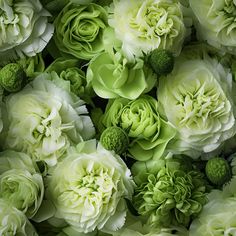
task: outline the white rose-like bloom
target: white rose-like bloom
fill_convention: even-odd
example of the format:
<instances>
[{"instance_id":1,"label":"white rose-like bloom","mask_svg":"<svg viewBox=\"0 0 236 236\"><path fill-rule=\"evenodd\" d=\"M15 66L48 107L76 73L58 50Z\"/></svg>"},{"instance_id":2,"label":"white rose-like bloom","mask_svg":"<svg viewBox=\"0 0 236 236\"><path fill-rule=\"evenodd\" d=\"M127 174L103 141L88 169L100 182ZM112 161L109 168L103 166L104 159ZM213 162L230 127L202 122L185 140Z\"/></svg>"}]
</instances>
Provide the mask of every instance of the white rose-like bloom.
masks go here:
<instances>
[{"instance_id":1,"label":"white rose-like bloom","mask_svg":"<svg viewBox=\"0 0 236 236\"><path fill-rule=\"evenodd\" d=\"M178 1L172 0L115 0L110 10L112 13L110 16L109 23L114 29L117 38L122 41L122 49L125 55L128 59L132 59L135 56L142 56L143 52L147 53L157 48L169 50L176 54L179 54L181 50L183 41L186 35L186 31L183 14L182 7Z\"/></svg>"},{"instance_id":2,"label":"white rose-like bloom","mask_svg":"<svg viewBox=\"0 0 236 236\"><path fill-rule=\"evenodd\" d=\"M178 133L175 139L175 142L170 145L170 149L175 153L184 153L194 158L196 158L205 153L209 155L219 147L226 140L234 136L236 132L235 111L235 102L233 98L234 83L232 81L232 76L229 69L225 68L216 60L210 58L200 59L192 59L186 60L179 58L176 63L172 72L165 77L160 78L160 82L158 92L158 99L162 109L161 114L167 117L168 121L172 123L176 128Z\"/></svg>"},{"instance_id":3,"label":"white rose-like bloom","mask_svg":"<svg viewBox=\"0 0 236 236\"><path fill-rule=\"evenodd\" d=\"M36 160L44 160L50 165L54 165L57 163L57 159L62 155L71 144L76 144L84 140L90 139L95 133L93 125L83 101L79 98L66 90L58 86L53 82L44 78L50 76L46 74L42 74L29 84L20 92L10 95L6 99L6 106L9 125L6 137L5 147L28 153L32 157Z\"/></svg>"},{"instance_id":4,"label":"white rose-like bloom","mask_svg":"<svg viewBox=\"0 0 236 236\"><path fill-rule=\"evenodd\" d=\"M125 201L125 198L131 200L133 192L134 183L131 177L131 173L121 158L113 152L104 149L101 144L96 145L96 140L91 140L84 143L80 143L76 148L72 148L67 153L61 163L58 164L52 174L48 179L48 197L54 204L57 210L55 217L64 220L75 229L79 232L85 233L104 228L112 230L116 230L122 227L125 221L127 209Z\"/></svg>"},{"instance_id":5,"label":"white rose-like bloom","mask_svg":"<svg viewBox=\"0 0 236 236\"><path fill-rule=\"evenodd\" d=\"M39 0L1 0L0 3L0 56L2 60L14 59L18 57L22 57L25 55L31 57L42 51L47 44L51 38L53 33L53 25L48 23L48 17L51 15L42 6Z\"/></svg>"},{"instance_id":6,"label":"white rose-like bloom","mask_svg":"<svg viewBox=\"0 0 236 236\"><path fill-rule=\"evenodd\" d=\"M236 1L234 0L189 0L190 6L193 12L196 17L195 24L197 32L199 38L207 41L211 45L215 47L224 51L227 51L235 55L236 55Z\"/></svg>"}]
</instances>

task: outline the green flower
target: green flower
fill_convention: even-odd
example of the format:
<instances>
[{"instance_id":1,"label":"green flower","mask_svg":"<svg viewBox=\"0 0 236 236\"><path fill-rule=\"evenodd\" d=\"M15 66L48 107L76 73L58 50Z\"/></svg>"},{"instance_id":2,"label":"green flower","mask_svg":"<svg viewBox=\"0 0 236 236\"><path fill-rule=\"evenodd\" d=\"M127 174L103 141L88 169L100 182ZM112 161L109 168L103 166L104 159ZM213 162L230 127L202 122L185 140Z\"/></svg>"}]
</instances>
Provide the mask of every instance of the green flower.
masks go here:
<instances>
[{"instance_id":1,"label":"green flower","mask_svg":"<svg viewBox=\"0 0 236 236\"><path fill-rule=\"evenodd\" d=\"M37 212L42 202L44 194L44 186L42 177L38 170L37 166L34 164L29 156L23 153L11 151L5 151L0 153L0 197L13 206L24 213L25 213L28 218L32 218Z\"/></svg>"},{"instance_id":2,"label":"green flower","mask_svg":"<svg viewBox=\"0 0 236 236\"><path fill-rule=\"evenodd\" d=\"M105 52L100 54L91 60L87 72L87 78L88 82L91 82L93 88L97 95L103 98L113 98L122 97L130 99L135 99L143 93L147 92L152 89L156 81L156 76L151 70L144 66L144 61L138 58L135 62L129 63L126 58L124 58L120 52L115 53L109 53Z\"/></svg>"},{"instance_id":3,"label":"green flower","mask_svg":"<svg viewBox=\"0 0 236 236\"><path fill-rule=\"evenodd\" d=\"M114 126L113 127L109 127L104 130L100 138L100 141L104 148L108 150L112 150L116 153L120 155L121 154L127 150L129 144L129 140L128 136L124 130L118 127Z\"/></svg>"},{"instance_id":4,"label":"green flower","mask_svg":"<svg viewBox=\"0 0 236 236\"><path fill-rule=\"evenodd\" d=\"M131 199L134 184L130 176L130 172L120 157L111 152L104 149L99 143L96 148L96 140L92 140L80 144L75 148L71 148L65 156L61 163L57 165L50 178L48 178L48 198L52 200L57 210L55 217L64 220L76 230L85 233L100 229L106 228L111 230L115 230L123 226L125 219L127 208L126 210L125 198Z\"/></svg>"},{"instance_id":5,"label":"green flower","mask_svg":"<svg viewBox=\"0 0 236 236\"><path fill-rule=\"evenodd\" d=\"M158 110L159 110L157 101L153 98L147 95L143 95L135 100L131 101L127 99L121 98L109 101L102 121L105 127L116 126L120 127L125 130L128 130L127 133L131 141L128 149L130 153L135 159L144 161L152 158L156 158L160 157L163 153L168 143L175 135L176 131L170 124L160 117Z\"/></svg>"},{"instance_id":6,"label":"green flower","mask_svg":"<svg viewBox=\"0 0 236 236\"><path fill-rule=\"evenodd\" d=\"M42 51L49 41L52 36L53 32L53 26L47 22L50 15L42 6L39 0L2 0L0 4L0 46L0 52L1 60L5 60L14 59L20 57L29 56L31 57Z\"/></svg>"},{"instance_id":7,"label":"green flower","mask_svg":"<svg viewBox=\"0 0 236 236\"><path fill-rule=\"evenodd\" d=\"M189 232L189 236L197 236L201 235L208 236L235 235L236 229L236 201L235 196L224 196L224 191L214 190L208 196L209 202L204 206L202 211L198 217L191 223Z\"/></svg>"},{"instance_id":8,"label":"green flower","mask_svg":"<svg viewBox=\"0 0 236 236\"><path fill-rule=\"evenodd\" d=\"M20 211L8 204L8 202L3 199L0 199L0 232L1 236L19 235L24 236L36 236L38 235L33 227L24 214Z\"/></svg>"},{"instance_id":9,"label":"green flower","mask_svg":"<svg viewBox=\"0 0 236 236\"><path fill-rule=\"evenodd\" d=\"M195 24L197 31L199 39L205 40L211 45L223 51L226 51L236 55L236 25L235 21L236 17L236 5L235 1L229 0L208 1L206 0L189 0L190 6L196 18L195 20Z\"/></svg>"},{"instance_id":10,"label":"green flower","mask_svg":"<svg viewBox=\"0 0 236 236\"><path fill-rule=\"evenodd\" d=\"M144 0L134 0L128 1L116 0L110 9L111 13L108 24L114 28L117 38L122 41L122 50L127 58L132 59L136 56L141 57L143 53L147 53L157 48L162 49L166 49L176 54L179 54L181 50L183 41L186 34L186 30L184 22L183 10L181 5L178 1L172 0Z\"/></svg>"},{"instance_id":11,"label":"green flower","mask_svg":"<svg viewBox=\"0 0 236 236\"><path fill-rule=\"evenodd\" d=\"M77 58L88 60L92 58L96 55L104 50L102 39L104 29L107 27L107 13L103 7L92 3L88 5L84 5L72 4L68 3L63 9L57 17L55 21L56 30L55 35L55 41L57 45L59 50L64 54L68 54L72 55Z\"/></svg>"},{"instance_id":12,"label":"green flower","mask_svg":"<svg viewBox=\"0 0 236 236\"><path fill-rule=\"evenodd\" d=\"M228 163L225 159L217 157L209 160L206 165L205 169L207 177L212 183L218 185L222 185L229 181L231 178L231 172L230 167Z\"/></svg>"},{"instance_id":13,"label":"green flower","mask_svg":"<svg viewBox=\"0 0 236 236\"><path fill-rule=\"evenodd\" d=\"M62 58L58 58L51 64L50 64L46 71L49 72L55 71L61 79L65 80L70 82L70 87L71 91L82 99L87 102L91 102L91 98L92 96L93 98L94 94L92 87L88 84L86 79L85 72L80 69L80 61L76 59L68 59L61 57Z\"/></svg>"},{"instance_id":14,"label":"green flower","mask_svg":"<svg viewBox=\"0 0 236 236\"><path fill-rule=\"evenodd\" d=\"M235 103L233 94L234 84L232 81L232 75L229 69L223 66L215 59L210 58L207 54L203 55L203 59L198 56L188 58L184 53L183 57L177 58L173 71L166 76L159 79L159 88L157 94L158 100L160 104L160 113L167 118L167 120L175 126L178 132L175 139L170 148L174 153L184 153L194 158L198 158L201 154L210 153L220 148L224 141L230 139L236 133L235 112Z\"/></svg>"},{"instance_id":15,"label":"green flower","mask_svg":"<svg viewBox=\"0 0 236 236\"><path fill-rule=\"evenodd\" d=\"M6 91L11 92L16 92L22 89L26 75L23 69L19 64L15 63L10 63L3 67L0 71L0 84Z\"/></svg>"},{"instance_id":16,"label":"green flower","mask_svg":"<svg viewBox=\"0 0 236 236\"><path fill-rule=\"evenodd\" d=\"M27 153L35 160L41 160L45 161L50 165L54 165L57 163L57 159L64 153L71 144L76 144L84 140L90 139L94 134L94 128L90 118L87 114L87 110L83 101L73 94L68 91L67 83L61 80L54 74L47 74L45 73L35 79L19 92L11 95L6 98L6 106L9 126L4 146L19 151L23 151ZM51 81L46 79L52 79Z\"/></svg>"},{"instance_id":17,"label":"green flower","mask_svg":"<svg viewBox=\"0 0 236 236\"><path fill-rule=\"evenodd\" d=\"M202 173L191 169L191 164L182 157L179 159L176 158L172 159L153 161L153 160L145 162L136 162L131 169L135 181L137 185L133 199L133 203L139 214L148 218L148 223L152 226L164 226L168 227L173 224L181 224L187 226L193 217L197 215L201 210L206 201L205 191L206 191L205 183Z\"/></svg>"}]
</instances>

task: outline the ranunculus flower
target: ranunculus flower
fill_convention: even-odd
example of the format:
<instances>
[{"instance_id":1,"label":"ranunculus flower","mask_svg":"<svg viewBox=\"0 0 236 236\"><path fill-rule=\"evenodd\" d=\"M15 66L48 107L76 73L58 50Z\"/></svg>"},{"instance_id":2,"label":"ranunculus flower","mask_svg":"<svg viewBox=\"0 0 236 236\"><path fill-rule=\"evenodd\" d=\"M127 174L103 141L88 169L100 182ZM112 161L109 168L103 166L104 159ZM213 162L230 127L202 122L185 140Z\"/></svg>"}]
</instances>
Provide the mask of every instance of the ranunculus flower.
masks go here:
<instances>
[{"instance_id":1,"label":"ranunculus flower","mask_svg":"<svg viewBox=\"0 0 236 236\"><path fill-rule=\"evenodd\" d=\"M28 220L26 216L20 211L8 204L8 202L3 199L0 199L0 235L5 236L13 235L30 236L36 236L38 235L35 230L34 228Z\"/></svg>"},{"instance_id":2,"label":"ranunculus flower","mask_svg":"<svg viewBox=\"0 0 236 236\"><path fill-rule=\"evenodd\" d=\"M59 163L48 179L47 183L48 187L48 198L54 203L56 210L55 218L63 219L77 231L87 233L99 229L107 228L115 230L123 226L125 220L127 208L126 207L125 198L131 200L134 184L131 178L130 171L120 157L113 152L107 151L99 144L96 146L96 140L91 140L84 143L81 143L76 147L71 148L64 157L61 163Z\"/></svg>"},{"instance_id":3,"label":"ranunculus flower","mask_svg":"<svg viewBox=\"0 0 236 236\"><path fill-rule=\"evenodd\" d=\"M31 56L29 57L36 55L36 53L41 52L47 44L51 38L53 33L53 25L48 23L48 17L51 15L42 6L39 0L18 0L12 1L6 0L2 0L0 4L1 15L0 18L0 54L1 60L5 60L14 59L18 57Z\"/></svg>"},{"instance_id":4,"label":"ranunculus flower","mask_svg":"<svg viewBox=\"0 0 236 236\"><path fill-rule=\"evenodd\" d=\"M114 28L117 38L122 41L122 50L127 58L131 59L135 56L142 56L143 52L147 53L157 48L169 50L176 54L179 54L181 50L183 41L186 34L186 30L184 22L184 18L181 4L177 1L173 0L129 0L131 1L116 0L110 9L111 13L108 24Z\"/></svg>"},{"instance_id":5,"label":"ranunculus flower","mask_svg":"<svg viewBox=\"0 0 236 236\"><path fill-rule=\"evenodd\" d=\"M170 140L174 137L176 132L172 125L171 125L166 121L159 115L159 109L157 100L147 95L142 95L142 96L133 101L128 99L120 98L113 100L109 101L103 118L102 122L105 127L118 126L125 130L126 130L131 142L128 149L130 153L135 159L145 161L152 158L157 158L161 156Z\"/></svg>"},{"instance_id":6,"label":"ranunculus flower","mask_svg":"<svg viewBox=\"0 0 236 236\"><path fill-rule=\"evenodd\" d=\"M90 139L94 134L94 128L83 101L73 94L66 90L68 86L67 83L57 78L53 79L53 74L43 74L36 78L21 91L11 95L6 98L6 106L9 126L5 143L5 147L28 153L34 160L44 160L50 165L54 165L57 163L57 159L62 155L71 144L76 144L84 140ZM51 81L46 79L52 79Z\"/></svg>"},{"instance_id":7,"label":"ranunculus flower","mask_svg":"<svg viewBox=\"0 0 236 236\"><path fill-rule=\"evenodd\" d=\"M102 38L103 36L103 32L107 26L107 14L105 9L101 6L93 3L87 5L83 5L68 3L63 9L57 17L55 21L55 41L57 45L59 50L64 54L68 54L72 55L77 58L88 60L92 58L99 53L104 50L103 42Z\"/></svg>"},{"instance_id":8,"label":"ranunculus flower","mask_svg":"<svg viewBox=\"0 0 236 236\"><path fill-rule=\"evenodd\" d=\"M160 78L159 82L159 87L157 95L161 108L161 114L166 116L167 120L175 126L178 132L175 142L171 146L171 151L177 153L184 153L195 159L206 152L209 156L211 152L216 151L225 141L234 136L236 132L235 111L235 104L233 92L235 84L232 80L232 75L229 69L221 65L217 60L205 55L201 59L198 55L194 58L180 58L176 61L173 72L165 77Z\"/></svg>"},{"instance_id":9,"label":"ranunculus flower","mask_svg":"<svg viewBox=\"0 0 236 236\"><path fill-rule=\"evenodd\" d=\"M236 8L236 2L232 0L214 0L210 1L204 0L189 0L190 6L193 12L196 17L195 24L197 31L199 39L205 40L211 45L223 51L226 51L236 55L236 24L235 20Z\"/></svg>"},{"instance_id":10,"label":"ranunculus flower","mask_svg":"<svg viewBox=\"0 0 236 236\"><path fill-rule=\"evenodd\" d=\"M8 150L0 153L0 197L19 210L26 214L27 218L32 218L37 212L42 202L44 194L44 186L42 177L36 165L29 156L23 153Z\"/></svg>"},{"instance_id":11,"label":"ranunculus flower","mask_svg":"<svg viewBox=\"0 0 236 236\"><path fill-rule=\"evenodd\" d=\"M148 219L147 223L153 227L169 227L177 224L187 226L196 215L200 213L202 207L206 202L206 182L202 173L193 169L190 161L182 157L175 158L163 160L163 159L157 160L150 160L146 162L136 162L131 169L134 180L137 185L133 199L133 203L139 214L145 217Z\"/></svg>"},{"instance_id":12,"label":"ranunculus flower","mask_svg":"<svg viewBox=\"0 0 236 236\"><path fill-rule=\"evenodd\" d=\"M137 59L135 62L129 63L126 58L124 58L120 52L112 53L105 52L100 54L91 60L87 72L87 78L88 82L91 82L93 88L97 95L103 98L113 98L122 97L130 99L135 99L143 93L147 92L152 89L155 84L157 77L150 68L145 67L143 60Z\"/></svg>"}]
</instances>

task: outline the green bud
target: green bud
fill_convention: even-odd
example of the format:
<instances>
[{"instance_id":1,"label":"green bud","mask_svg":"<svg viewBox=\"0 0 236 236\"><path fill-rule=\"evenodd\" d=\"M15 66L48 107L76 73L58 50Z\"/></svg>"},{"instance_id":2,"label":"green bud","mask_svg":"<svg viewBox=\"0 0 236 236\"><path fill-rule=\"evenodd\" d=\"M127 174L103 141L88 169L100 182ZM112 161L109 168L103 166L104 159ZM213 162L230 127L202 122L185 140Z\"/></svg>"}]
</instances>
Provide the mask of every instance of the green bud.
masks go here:
<instances>
[{"instance_id":1,"label":"green bud","mask_svg":"<svg viewBox=\"0 0 236 236\"><path fill-rule=\"evenodd\" d=\"M158 49L154 49L149 56L148 60L150 65L157 75L165 75L169 73L173 70L174 62L174 58L171 52L168 51L163 49L162 50Z\"/></svg>"},{"instance_id":2,"label":"green bud","mask_svg":"<svg viewBox=\"0 0 236 236\"><path fill-rule=\"evenodd\" d=\"M22 87L23 81L25 79L26 75L23 69L19 64L15 63L10 63L3 67L0 71L0 84L6 91L11 92L15 92L19 91Z\"/></svg>"},{"instance_id":3,"label":"green bud","mask_svg":"<svg viewBox=\"0 0 236 236\"><path fill-rule=\"evenodd\" d=\"M129 144L129 140L128 136L123 129L113 126L114 127L109 127L103 131L102 135L101 136L100 141L104 148L108 150L114 150L116 154L121 154L127 150Z\"/></svg>"},{"instance_id":4,"label":"green bud","mask_svg":"<svg viewBox=\"0 0 236 236\"><path fill-rule=\"evenodd\" d=\"M207 177L213 184L218 185L222 185L228 181L229 181L231 177L231 173L230 168L228 163L225 159L218 157L211 159L207 162L205 170Z\"/></svg>"}]
</instances>

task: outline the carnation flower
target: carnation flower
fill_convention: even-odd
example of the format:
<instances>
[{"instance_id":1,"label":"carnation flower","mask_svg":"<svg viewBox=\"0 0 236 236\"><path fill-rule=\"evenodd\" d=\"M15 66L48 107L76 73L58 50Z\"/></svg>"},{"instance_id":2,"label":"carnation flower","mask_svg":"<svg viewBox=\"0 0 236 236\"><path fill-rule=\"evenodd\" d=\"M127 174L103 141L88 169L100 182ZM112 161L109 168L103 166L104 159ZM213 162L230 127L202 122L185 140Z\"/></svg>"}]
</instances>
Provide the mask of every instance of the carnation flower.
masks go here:
<instances>
[{"instance_id":1,"label":"carnation flower","mask_svg":"<svg viewBox=\"0 0 236 236\"><path fill-rule=\"evenodd\" d=\"M174 137L176 132L174 128L159 115L158 101L150 96L146 95L142 95L142 96L133 101L128 99L120 98L113 100L109 101L103 119L102 117L102 122L105 127L116 126L120 127L126 130L131 142L128 149L130 153L135 159L144 161L152 158L156 158L160 157L163 153L169 141Z\"/></svg>"},{"instance_id":2,"label":"carnation flower","mask_svg":"<svg viewBox=\"0 0 236 236\"><path fill-rule=\"evenodd\" d=\"M131 200L134 184L130 176L130 172L120 157L112 152L105 150L99 143L96 147L96 140L91 140L80 144L75 148L71 148L65 156L61 163L59 163L48 179L48 198L52 200L57 210L55 216L56 218L63 219L77 231L86 233L99 229L107 228L111 230L116 230L123 226L125 219L127 208L126 210L125 198Z\"/></svg>"},{"instance_id":3,"label":"carnation flower","mask_svg":"<svg viewBox=\"0 0 236 236\"><path fill-rule=\"evenodd\" d=\"M171 225L180 224L187 226L191 220L193 218L201 211L202 207L206 202L206 198L205 194L206 188L204 177L200 172L192 169L191 163L190 163L182 158L179 159L175 158L174 159L158 160L150 160L146 162L137 162L133 165L131 170L134 177L135 182L137 185L133 199L133 203L139 214L148 218L148 224L152 226L167 227Z\"/></svg>"},{"instance_id":4,"label":"carnation flower","mask_svg":"<svg viewBox=\"0 0 236 236\"><path fill-rule=\"evenodd\" d=\"M75 144L84 140L90 139L94 134L94 128L83 101L74 95L65 90L68 86L62 83L63 81L57 79L50 81L45 78L52 79L49 74L42 74L29 84L25 88L19 92L11 95L6 98L6 106L9 126L4 146L10 148L28 153L35 160L44 160L50 165L54 165L57 163L57 159L62 155L71 144ZM64 89L60 87L64 85Z\"/></svg>"},{"instance_id":5,"label":"carnation flower","mask_svg":"<svg viewBox=\"0 0 236 236\"><path fill-rule=\"evenodd\" d=\"M3 199L0 199L0 234L3 236L15 235L30 236L36 236L38 235L35 230L34 228L28 220L26 216L20 211L8 204L8 202Z\"/></svg>"},{"instance_id":6,"label":"carnation flower","mask_svg":"<svg viewBox=\"0 0 236 236\"><path fill-rule=\"evenodd\" d=\"M103 98L112 98L123 97L129 99L134 99L138 98L141 94L150 91L154 86L156 82L156 75L152 71L152 70L145 66L143 60L139 59L131 63L128 62L120 52L112 53L105 52L98 55L91 60L87 72L87 79L91 84L94 90L97 95Z\"/></svg>"},{"instance_id":7,"label":"carnation flower","mask_svg":"<svg viewBox=\"0 0 236 236\"><path fill-rule=\"evenodd\" d=\"M116 0L110 9L111 13L108 24L114 28L117 38L122 41L122 49L125 55L129 59L133 59L134 56L138 57L142 56L142 52L147 53L157 48L162 49L167 49L177 54L179 54L181 50L182 44L186 34L186 30L184 22L183 10L181 5L178 1L172 0L132 0L130 1Z\"/></svg>"},{"instance_id":8,"label":"carnation flower","mask_svg":"<svg viewBox=\"0 0 236 236\"><path fill-rule=\"evenodd\" d=\"M236 25L235 21L236 13L236 5L235 1L223 0L215 0L211 1L203 0L197 1L199 0L189 0L190 6L193 12L196 17L195 24L199 38L207 41L211 45L223 51L227 51L235 55L236 55Z\"/></svg>"},{"instance_id":9,"label":"carnation flower","mask_svg":"<svg viewBox=\"0 0 236 236\"><path fill-rule=\"evenodd\" d=\"M104 50L103 42L102 40L103 32L107 25L107 14L105 10L102 6L93 3L86 5L81 5L73 3L68 3L63 9L57 17L55 21L55 41L58 48L63 54L69 54L77 58L88 60L92 58L96 55Z\"/></svg>"},{"instance_id":10,"label":"carnation flower","mask_svg":"<svg viewBox=\"0 0 236 236\"><path fill-rule=\"evenodd\" d=\"M161 115L165 116L169 122L175 126L178 132L170 148L173 153L185 153L193 158L197 158L203 153L210 153L217 150L224 142L234 136L236 132L235 111L235 103L233 93L234 83L229 69L223 66L215 59L213 59L206 55L201 59L197 53L195 57L187 58L184 53L183 57L177 58L173 71L165 77L161 77L159 81L159 86L157 95L161 109L160 110Z\"/></svg>"},{"instance_id":11,"label":"carnation flower","mask_svg":"<svg viewBox=\"0 0 236 236\"><path fill-rule=\"evenodd\" d=\"M37 167L34 163L29 156L23 153L8 150L0 153L0 198L4 199L9 204L26 214L27 218L32 218L37 212L42 202L44 194L44 185L42 177Z\"/></svg>"},{"instance_id":12,"label":"carnation flower","mask_svg":"<svg viewBox=\"0 0 236 236\"><path fill-rule=\"evenodd\" d=\"M35 56L37 53L42 51L49 41L52 36L53 32L53 25L48 23L48 18L50 15L42 6L39 0L14 0L16 1L8 0L2 0L0 4L1 15L0 18L0 57L5 60L14 59L19 57L30 56Z\"/></svg>"}]
</instances>

